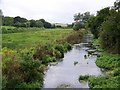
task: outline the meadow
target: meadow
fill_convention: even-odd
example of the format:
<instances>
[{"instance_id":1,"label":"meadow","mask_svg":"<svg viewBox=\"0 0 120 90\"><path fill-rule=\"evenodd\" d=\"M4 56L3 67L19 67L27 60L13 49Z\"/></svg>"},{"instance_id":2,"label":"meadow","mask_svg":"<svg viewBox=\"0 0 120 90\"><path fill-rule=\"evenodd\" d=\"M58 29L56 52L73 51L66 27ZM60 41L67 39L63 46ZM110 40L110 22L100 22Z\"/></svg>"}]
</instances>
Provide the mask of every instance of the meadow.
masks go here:
<instances>
[{"instance_id":1,"label":"meadow","mask_svg":"<svg viewBox=\"0 0 120 90\"><path fill-rule=\"evenodd\" d=\"M64 38L68 35L72 33L74 31L71 29L58 29L60 28L52 29L41 29L41 28L36 31L35 31L33 27L33 30L28 32L11 33L5 34L2 35L2 45L3 47L7 47L12 49L19 48L25 48L34 47L38 45L41 45L52 44L56 43L56 40L63 38Z\"/></svg>"}]
</instances>

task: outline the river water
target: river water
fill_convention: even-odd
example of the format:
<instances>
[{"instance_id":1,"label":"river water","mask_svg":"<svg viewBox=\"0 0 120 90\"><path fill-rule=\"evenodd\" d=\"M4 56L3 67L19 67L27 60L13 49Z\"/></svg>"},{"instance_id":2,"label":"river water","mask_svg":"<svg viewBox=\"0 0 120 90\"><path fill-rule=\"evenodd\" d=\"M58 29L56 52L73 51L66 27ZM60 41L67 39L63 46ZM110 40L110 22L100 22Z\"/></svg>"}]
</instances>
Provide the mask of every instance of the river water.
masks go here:
<instances>
[{"instance_id":1,"label":"river water","mask_svg":"<svg viewBox=\"0 0 120 90\"><path fill-rule=\"evenodd\" d=\"M99 67L96 66L95 61L97 57L98 56L92 55L93 56L88 56L88 52L86 50L90 48L86 46L90 41L91 43L92 37L92 36L93 35L89 34L87 35L83 38L82 43L78 44L75 44L72 49L73 50L71 50L64 54L64 57L62 61L55 65L49 66L49 69L45 72L44 81L44 87L42 88L56 88L60 87L65 88L89 88L88 83L89 82L82 82L80 83L78 79L80 75L96 75L94 76L102 75L102 73ZM77 62L76 66L75 63L75 62ZM85 55L87 56L85 59Z\"/></svg>"}]
</instances>

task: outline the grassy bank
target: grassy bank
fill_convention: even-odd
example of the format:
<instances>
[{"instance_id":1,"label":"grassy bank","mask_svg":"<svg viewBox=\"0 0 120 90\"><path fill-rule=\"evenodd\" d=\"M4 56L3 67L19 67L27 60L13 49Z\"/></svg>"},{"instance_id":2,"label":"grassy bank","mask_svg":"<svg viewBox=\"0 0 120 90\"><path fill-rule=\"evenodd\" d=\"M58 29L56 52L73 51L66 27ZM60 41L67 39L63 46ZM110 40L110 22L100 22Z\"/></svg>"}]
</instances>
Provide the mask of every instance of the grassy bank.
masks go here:
<instances>
[{"instance_id":1,"label":"grassy bank","mask_svg":"<svg viewBox=\"0 0 120 90\"><path fill-rule=\"evenodd\" d=\"M107 52L101 48L100 47L96 50L102 52L102 55L99 57L98 57L96 61L96 65L101 68L105 70L102 72L106 75L104 76L97 76L99 77L93 76L89 76L88 80L89 84L89 87L92 89L96 88L111 89L116 89L120 88L120 55L116 54L111 54ZM100 45L99 42L99 40L97 39L93 41L93 47L97 46L95 45ZM86 81L86 78L85 79Z\"/></svg>"},{"instance_id":2,"label":"grassy bank","mask_svg":"<svg viewBox=\"0 0 120 90\"><path fill-rule=\"evenodd\" d=\"M71 44L77 43L80 42L85 31L84 30L78 31L73 31L70 29L43 29L45 30L27 32L3 34L3 40L2 57L3 81L2 85L4 89L11 88L39 88L43 86L43 81L44 73L43 73L46 68L47 65L51 62L57 62L55 61L59 59L57 58L63 58L64 56L64 52L66 52L71 49Z\"/></svg>"},{"instance_id":3,"label":"grassy bank","mask_svg":"<svg viewBox=\"0 0 120 90\"><path fill-rule=\"evenodd\" d=\"M89 84L90 88L120 88L120 55L116 55L104 52L103 52L101 57L97 58L96 63L97 66L105 70L104 72L105 76L101 76L97 77L94 76L89 78Z\"/></svg>"}]
</instances>

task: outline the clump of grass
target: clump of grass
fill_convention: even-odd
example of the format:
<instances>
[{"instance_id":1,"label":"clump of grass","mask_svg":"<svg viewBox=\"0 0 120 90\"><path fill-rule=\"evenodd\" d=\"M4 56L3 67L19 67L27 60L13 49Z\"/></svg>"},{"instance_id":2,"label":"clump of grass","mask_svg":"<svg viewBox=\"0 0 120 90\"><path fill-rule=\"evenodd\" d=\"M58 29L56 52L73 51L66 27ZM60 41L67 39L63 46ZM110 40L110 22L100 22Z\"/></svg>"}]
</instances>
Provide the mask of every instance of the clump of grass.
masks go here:
<instances>
[{"instance_id":1,"label":"clump of grass","mask_svg":"<svg viewBox=\"0 0 120 90\"><path fill-rule=\"evenodd\" d=\"M90 76L88 75L80 75L79 77L79 81L83 80L81 81L87 81L88 80Z\"/></svg>"}]
</instances>

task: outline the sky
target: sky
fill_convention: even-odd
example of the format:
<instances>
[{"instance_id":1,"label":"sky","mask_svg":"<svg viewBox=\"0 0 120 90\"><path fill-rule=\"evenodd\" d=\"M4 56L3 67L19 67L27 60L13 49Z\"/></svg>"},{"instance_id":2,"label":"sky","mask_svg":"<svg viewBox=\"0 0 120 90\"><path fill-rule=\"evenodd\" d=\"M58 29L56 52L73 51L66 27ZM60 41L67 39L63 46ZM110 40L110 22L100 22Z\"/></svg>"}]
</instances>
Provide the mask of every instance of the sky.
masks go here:
<instances>
[{"instance_id":1,"label":"sky","mask_svg":"<svg viewBox=\"0 0 120 90\"><path fill-rule=\"evenodd\" d=\"M19 16L27 18L28 20L33 19L37 20L42 18L49 22L54 23L72 23L74 21L73 18L74 14L79 13L83 13L90 10L91 14L96 14L96 12L103 8L110 6L113 6L113 2L114 4L115 0L0 0L0 9L2 9L3 15L6 16L10 16L12 17Z\"/></svg>"}]
</instances>

